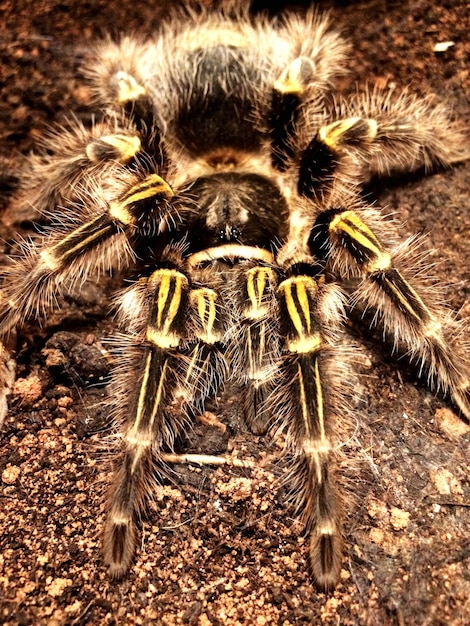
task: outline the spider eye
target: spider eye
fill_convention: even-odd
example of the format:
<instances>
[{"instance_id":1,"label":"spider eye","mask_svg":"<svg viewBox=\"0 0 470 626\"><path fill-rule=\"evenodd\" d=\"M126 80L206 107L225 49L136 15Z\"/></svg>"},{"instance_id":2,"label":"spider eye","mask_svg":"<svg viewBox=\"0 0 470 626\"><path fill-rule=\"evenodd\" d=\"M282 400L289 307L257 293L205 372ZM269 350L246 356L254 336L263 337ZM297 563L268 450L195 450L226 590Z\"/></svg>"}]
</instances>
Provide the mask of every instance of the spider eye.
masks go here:
<instances>
[{"instance_id":1,"label":"spider eye","mask_svg":"<svg viewBox=\"0 0 470 626\"><path fill-rule=\"evenodd\" d=\"M234 242L240 240L242 234L241 230L234 226L230 224L226 224L225 226L219 230L219 238L221 241Z\"/></svg>"}]
</instances>

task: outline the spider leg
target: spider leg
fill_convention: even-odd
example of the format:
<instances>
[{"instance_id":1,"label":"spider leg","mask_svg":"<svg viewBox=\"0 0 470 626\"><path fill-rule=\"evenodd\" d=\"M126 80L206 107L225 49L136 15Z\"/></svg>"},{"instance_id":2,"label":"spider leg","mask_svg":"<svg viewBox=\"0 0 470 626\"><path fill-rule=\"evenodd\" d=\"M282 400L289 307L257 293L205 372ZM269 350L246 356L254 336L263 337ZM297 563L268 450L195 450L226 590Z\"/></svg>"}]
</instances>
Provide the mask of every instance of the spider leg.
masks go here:
<instances>
[{"instance_id":1,"label":"spider leg","mask_svg":"<svg viewBox=\"0 0 470 626\"><path fill-rule=\"evenodd\" d=\"M88 219L84 219L84 214L73 215L73 206L62 217L68 227L50 228L50 234L45 236L38 242L25 242L23 259L13 259L3 273L3 292L0 304L0 333L4 334L19 322L31 316L44 312L53 304L57 295L78 280L83 280L93 271L101 269L108 271L114 266L116 257L124 266L132 260L131 239L140 233L142 223L148 229L148 222L155 224L155 230L162 226L167 218L173 193L167 182L155 173L138 178L134 173L126 175L126 183L117 194L113 193L110 197L84 194L82 200L88 214Z\"/></svg>"},{"instance_id":2,"label":"spider leg","mask_svg":"<svg viewBox=\"0 0 470 626\"><path fill-rule=\"evenodd\" d=\"M24 242L22 246L23 260L13 260L3 273L3 295L0 304L0 334L4 334L19 322L48 308L63 289L98 269L111 270L117 257L122 265L128 265L138 253L138 240L159 233L166 228L167 218L174 219L169 207L174 193L164 178L167 161L151 96L137 69L137 59L143 59L146 47L126 39L119 45L108 42L100 52L101 58L88 72L94 83L97 98L108 113L102 121L88 130L79 121L72 121L66 126L51 132L45 143L45 155L31 158L27 180L28 195L23 200L52 220L48 235L36 242Z\"/></svg>"},{"instance_id":3,"label":"spider leg","mask_svg":"<svg viewBox=\"0 0 470 626\"><path fill-rule=\"evenodd\" d=\"M98 60L87 70L95 95L95 99L105 113L103 119L87 128L78 120L74 119L48 132L43 142L43 154L32 156L24 173L24 188L28 192L22 202L32 206L46 217L56 212L58 208L80 202L85 189L91 196L99 185L105 185L120 177L124 168L133 169L139 166L166 176L167 158L160 131L161 123L157 116L150 92L137 68L139 55L144 55L148 47L126 38L119 44L108 42L98 50Z\"/></svg>"},{"instance_id":4,"label":"spider leg","mask_svg":"<svg viewBox=\"0 0 470 626\"><path fill-rule=\"evenodd\" d=\"M301 195L313 199L323 199L327 196L335 198L344 198L356 184L366 182L374 175L386 175L399 171L413 171L422 167L429 169L437 165L444 166L470 158L468 140L460 126L451 120L447 111L442 105L433 104L431 98L419 100L404 93L394 99L391 95L383 96L377 90L357 97L348 102L339 104L329 117L335 119L312 130L319 121L316 116L311 123L306 123L307 134L313 137L301 151L299 173L298 190Z\"/></svg>"},{"instance_id":5,"label":"spider leg","mask_svg":"<svg viewBox=\"0 0 470 626\"><path fill-rule=\"evenodd\" d=\"M287 446L293 459L289 478L294 487L296 508L302 514L310 535L310 561L314 577L319 587L326 590L333 588L337 580L341 566L342 541L342 503L334 481L335 468L338 451L335 445L335 415L344 417L347 410L343 396L346 367L337 347L324 331L326 318L329 326L338 327L342 318L342 296L334 285L325 285L315 266L303 264L298 267L293 266L278 286L279 311L282 331L286 339L277 377L279 388L274 400L279 420L288 424Z\"/></svg>"},{"instance_id":6,"label":"spider leg","mask_svg":"<svg viewBox=\"0 0 470 626\"><path fill-rule=\"evenodd\" d=\"M220 304L220 299L216 290L197 281L198 271L194 270L192 277L192 286L189 299L189 314L190 326L189 333L191 340L181 351L182 357L178 378L179 384L175 397L188 413L192 414L196 411L204 410L204 401L221 385L228 375L227 364L221 348L221 344L226 332L226 316Z\"/></svg>"},{"instance_id":7,"label":"spider leg","mask_svg":"<svg viewBox=\"0 0 470 626\"><path fill-rule=\"evenodd\" d=\"M306 102L310 113L321 115L324 109L324 93L329 91L334 78L343 73L350 46L337 31L330 30L330 20L312 10L307 13L303 21L291 20L287 29L279 28L279 35L289 41L291 58L287 59L284 66L277 67L272 90L268 119L271 148L271 160L274 168L280 171L284 171L293 164L296 154L295 136L299 122L301 122ZM274 57L277 52L273 50Z\"/></svg>"},{"instance_id":8,"label":"spider leg","mask_svg":"<svg viewBox=\"0 0 470 626\"><path fill-rule=\"evenodd\" d=\"M383 328L385 335L392 338L394 349L404 347L410 360L419 363L419 374L426 372L430 387L449 395L466 419L470 418L470 382L468 358L458 340L458 326L443 307L433 300L432 290L427 290L428 304L396 264L406 266L405 244L388 250L362 217L361 208L354 209L332 209L325 211L318 216L309 241L312 252L329 260L343 277L347 274L346 268L350 268L350 273L363 277L352 299L353 306L370 307L376 311L374 322ZM372 208L363 208L364 219L375 212Z\"/></svg>"},{"instance_id":9,"label":"spider leg","mask_svg":"<svg viewBox=\"0 0 470 626\"><path fill-rule=\"evenodd\" d=\"M384 93L376 88L357 95L347 102L337 105L336 116L343 118L360 118L368 121L375 129L372 148L368 155L364 153L365 175L387 175L391 172L404 171L413 171L423 167L427 170L440 166L447 166L470 158L468 136L462 124L455 122L444 104L436 102L433 96L418 98L405 91L397 95L390 91Z\"/></svg>"},{"instance_id":10,"label":"spider leg","mask_svg":"<svg viewBox=\"0 0 470 626\"><path fill-rule=\"evenodd\" d=\"M136 520L145 509L147 499L166 470L165 459L168 451L173 452L175 440L191 417L192 413L217 386L224 374L223 359L217 346L222 337L220 329L220 312L215 291L205 286L191 287L185 273L179 269L161 268L155 270L148 279L143 279L121 297L121 321L128 327L128 334L120 339L120 365L115 376L116 400L116 418L122 423L123 455L112 486L104 535L104 560L114 578L121 578L129 569L136 543Z\"/></svg>"},{"instance_id":11,"label":"spider leg","mask_svg":"<svg viewBox=\"0 0 470 626\"><path fill-rule=\"evenodd\" d=\"M280 171L285 171L288 166L288 161L294 158L295 152L292 142L296 124L298 120L300 107L302 102L302 96L306 86L306 82L313 70L313 62L307 58L298 58L285 68L278 80L274 83L271 101L271 109L269 122L270 126L271 158L273 166Z\"/></svg>"},{"instance_id":12,"label":"spider leg","mask_svg":"<svg viewBox=\"0 0 470 626\"><path fill-rule=\"evenodd\" d=\"M97 49L96 62L87 68L86 73L92 85L97 103L106 110L112 113L118 111L124 113L138 133L147 151L158 163L160 167L164 167L167 160L161 136L162 123L155 106L155 95L150 85L150 78L155 76L156 68L156 60L161 52L155 49L151 42L141 42L129 37L123 37L120 42L107 41Z\"/></svg>"},{"instance_id":13,"label":"spider leg","mask_svg":"<svg viewBox=\"0 0 470 626\"><path fill-rule=\"evenodd\" d=\"M256 434L264 433L267 429L271 418L270 404L267 399L272 394L275 382L276 365L280 355L279 331L275 327L275 321L278 317L276 293L277 285L277 274L272 267L253 265L250 262L249 267L245 266L239 279L235 292L241 294L239 336L233 339L235 350L232 360L240 362L235 371L242 373L245 382L244 393L244 408L245 418L251 430Z\"/></svg>"},{"instance_id":14,"label":"spider leg","mask_svg":"<svg viewBox=\"0 0 470 626\"><path fill-rule=\"evenodd\" d=\"M30 157L23 173L23 187L25 191L19 201L21 205L31 207L49 221L62 212L62 207L72 206L75 213L79 210L80 197L87 193L91 195L101 181L110 181L119 176L123 168L132 165L142 149L141 138L125 119L121 120L113 116L94 124L91 128L87 128L78 120L72 119L65 124L50 130L43 140L43 152Z\"/></svg>"}]
</instances>

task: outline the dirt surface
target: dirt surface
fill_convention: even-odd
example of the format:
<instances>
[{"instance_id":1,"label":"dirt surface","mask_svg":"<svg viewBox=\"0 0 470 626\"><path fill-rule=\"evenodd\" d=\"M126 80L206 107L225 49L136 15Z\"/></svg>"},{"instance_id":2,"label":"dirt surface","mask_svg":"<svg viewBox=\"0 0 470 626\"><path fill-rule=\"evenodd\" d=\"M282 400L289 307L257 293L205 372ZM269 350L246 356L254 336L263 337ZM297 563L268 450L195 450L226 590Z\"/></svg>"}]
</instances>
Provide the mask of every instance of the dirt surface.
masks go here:
<instances>
[{"instance_id":1,"label":"dirt surface","mask_svg":"<svg viewBox=\"0 0 470 626\"><path fill-rule=\"evenodd\" d=\"M412 371L398 366L378 347L364 338L359 359L366 394L359 405L360 426L350 447L357 449L350 477L356 496L346 523L346 548L340 583L331 595L316 592L308 573L306 543L276 483L279 472L265 462L277 449L241 426L236 398L219 403L215 411L199 418L187 446L190 451L214 454L232 452L239 458L257 461L254 468L175 466L175 482L159 490L142 525L142 541L135 565L124 582L108 581L101 557L104 494L109 479L104 408L110 365L103 342L113 329L107 310L113 284L103 281L68 295L61 308L40 325L28 322L18 335L17 381L10 397L10 412L0 436L0 621L4 625L156 624L222 625L227 624L462 625L470 623L470 542L469 427L456 417L451 407L417 384ZM72 111L85 121L91 120L90 93L77 69L89 54L89 45L110 31L151 33L167 6L162 1L18 1L0 3L1 104L0 109L3 220L1 248L9 251L13 229L30 232L29 218L11 201L18 183L18 166L50 122L61 122ZM407 86L417 93L433 92L452 106L455 115L468 125L470 82L470 21L466 1L411 0L407 2L322 2L355 45L348 80L341 79L341 88L367 81L382 88ZM435 249L436 274L447 286L444 294L461 318L470 321L470 245L469 162L427 177L410 177L383 183L374 190L381 204L389 206L403 223L402 234L430 233L425 246ZM444 42L454 42L438 53L434 46Z\"/></svg>"}]
</instances>

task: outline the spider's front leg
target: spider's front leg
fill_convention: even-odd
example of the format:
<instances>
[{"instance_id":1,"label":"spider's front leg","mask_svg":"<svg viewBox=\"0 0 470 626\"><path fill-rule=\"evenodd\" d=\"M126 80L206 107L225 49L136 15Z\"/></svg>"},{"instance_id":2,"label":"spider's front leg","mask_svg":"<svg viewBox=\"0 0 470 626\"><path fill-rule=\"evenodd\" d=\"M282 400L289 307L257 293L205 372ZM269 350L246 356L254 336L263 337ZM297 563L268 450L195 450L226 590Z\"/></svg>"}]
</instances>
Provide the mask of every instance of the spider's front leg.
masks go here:
<instances>
[{"instance_id":1,"label":"spider's front leg","mask_svg":"<svg viewBox=\"0 0 470 626\"><path fill-rule=\"evenodd\" d=\"M313 254L328 261L341 276L350 275L363 278L353 296L351 304L362 310L369 308L375 311L373 323L383 329L385 335L392 343L394 349L404 350L411 362L417 362L419 374L426 373L431 388L448 395L466 418L470 419L470 366L464 348L458 341L459 327L448 311L433 300L433 291L428 289L426 303L406 275L407 271L418 274L419 260L413 257L413 246L406 242L388 250L368 224L375 221L380 230L377 211L371 207L358 207L354 209L337 208L324 211L318 217L310 236L309 243Z\"/></svg>"},{"instance_id":2,"label":"spider's front leg","mask_svg":"<svg viewBox=\"0 0 470 626\"><path fill-rule=\"evenodd\" d=\"M272 265L263 265L248 261L237 276L234 292L240 295L238 304L239 310L238 318L240 322L238 329L240 336L233 338L234 353L232 359L236 365L235 371L244 377L245 386L243 394L245 419L253 433L260 434L265 433L272 421L273 413L270 397L275 389L277 366L281 351L280 333L276 323L279 308L276 295L278 276Z\"/></svg>"},{"instance_id":3,"label":"spider's front leg","mask_svg":"<svg viewBox=\"0 0 470 626\"><path fill-rule=\"evenodd\" d=\"M288 486L296 509L301 515L310 535L310 558L313 575L319 587L326 590L335 586L341 566L342 526L342 504L334 483L334 477L337 454L335 431L335 416L346 417L347 405L344 400L347 366L346 354L338 345L337 331L343 319L343 295L335 285L325 285L320 266L314 264L313 258L303 255L300 262L286 262L287 269L259 264L245 268L239 277L241 288L240 337L236 345L245 345L245 352L239 350L246 376L246 419L253 430L260 432L268 429L286 432L286 456L289 460Z\"/></svg>"},{"instance_id":4,"label":"spider's front leg","mask_svg":"<svg viewBox=\"0 0 470 626\"><path fill-rule=\"evenodd\" d=\"M115 417L121 424L123 451L110 493L109 511L104 534L104 559L112 577L120 578L129 570L136 543L136 524L146 505L147 497L165 470L164 453L173 452L175 440L208 395L217 387L224 375L224 360L218 346L224 334L223 319L216 291L203 285L191 284L181 264L172 267L159 268L125 293L120 300L120 318L127 328L127 334L119 337L118 356L119 363L115 375Z\"/></svg>"},{"instance_id":5,"label":"spider's front leg","mask_svg":"<svg viewBox=\"0 0 470 626\"><path fill-rule=\"evenodd\" d=\"M44 316L56 303L65 290L84 280L93 273L108 272L117 266L125 267L131 264L135 258L134 246L146 232L164 230L167 219L174 214L172 203L173 192L165 180L156 174L132 174L121 171L121 189L97 196L97 189L81 189L81 207L71 203L62 210L61 216L53 216L57 223L49 227L49 234L37 240L24 242L22 246L22 256L11 258L1 273L0 318L0 348L2 364L0 375L0 387L7 391L11 386L11 363L6 346L9 342L8 335L14 327L32 316ZM7 409L3 391L0 406L0 426L5 418Z\"/></svg>"},{"instance_id":6,"label":"spider's front leg","mask_svg":"<svg viewBox=\"0 0 470 626\"><path fill-rule=\"evenodd\" d=\"M284 344L277 379L279 386L274 402L278 420L286 425L288 454L292 458L289 479L293 487L296 508L301 514L310 533L310 562L316 583L322 589L332 589L337 581L341 567L342 545L342 508L341 498L335 485L334 476L338 458L335 431L336 418L346 418L348 404L343 401L346 386L347 359L341 351L336 333L343 319L343 295L336 286L323 284L322 269L310 262L293 264L278 285L279 316Z\"/></svg>"}]
</instances>

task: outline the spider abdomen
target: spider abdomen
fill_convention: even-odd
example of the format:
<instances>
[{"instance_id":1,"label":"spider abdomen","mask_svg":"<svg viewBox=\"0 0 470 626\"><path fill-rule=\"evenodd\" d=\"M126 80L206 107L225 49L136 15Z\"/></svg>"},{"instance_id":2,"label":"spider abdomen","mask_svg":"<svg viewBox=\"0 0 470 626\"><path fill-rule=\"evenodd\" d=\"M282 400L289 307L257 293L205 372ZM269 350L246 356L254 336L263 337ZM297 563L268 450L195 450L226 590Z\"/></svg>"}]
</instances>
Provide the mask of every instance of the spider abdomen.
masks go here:
<instances>
[{"instance_id":1,"label":"spider abdomen","mask_svg":"<svg viewBox=\"0 0 470 626\"><path fill-rule=\"evenodd\" d=\"M181 63L182 67L175 67L178 76L186 77L177 85L181 92L180 108L177 112L173 127L177 140L195 157L210 152L216 148L224 147L247 152L255 152L260 149L262 136L254 124L256 108L251 91L251 85L259 85L263 76L253 63L249 49L232 45L215 45L208 48L200 48L189 52Z\"/></svg>"}]
</instances>

